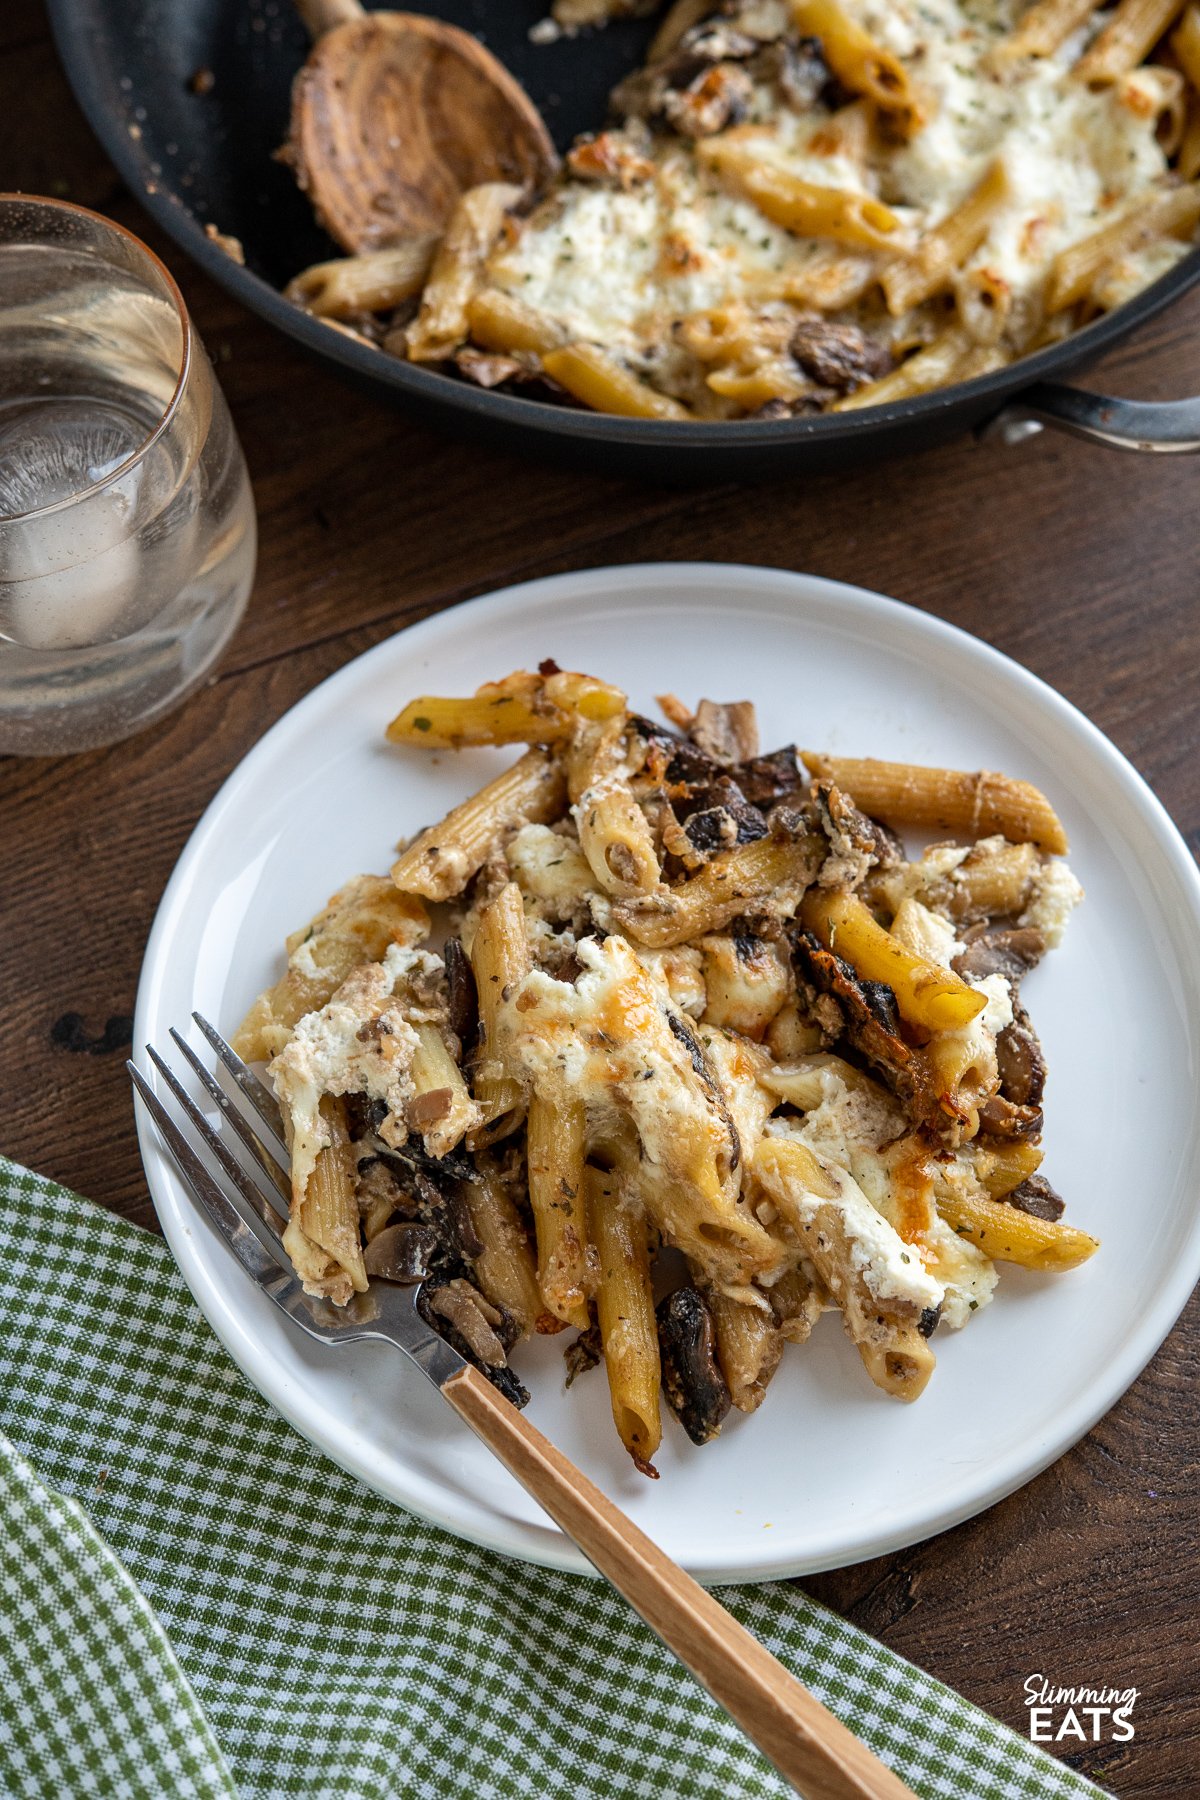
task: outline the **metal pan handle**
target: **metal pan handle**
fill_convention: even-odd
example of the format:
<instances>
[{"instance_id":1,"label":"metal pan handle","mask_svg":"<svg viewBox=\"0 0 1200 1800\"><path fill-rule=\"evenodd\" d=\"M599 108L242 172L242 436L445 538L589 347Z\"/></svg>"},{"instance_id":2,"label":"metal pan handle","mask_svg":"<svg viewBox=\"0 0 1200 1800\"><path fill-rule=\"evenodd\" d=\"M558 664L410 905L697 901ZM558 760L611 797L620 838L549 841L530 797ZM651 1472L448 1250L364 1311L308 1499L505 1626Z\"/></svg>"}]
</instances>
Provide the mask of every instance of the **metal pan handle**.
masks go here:
<instances>
[{"instance_id":1,"label":"metal pan handle","mask_svg":"<svg viewBox=\"0 0 1200 1800\"><path fill-rule=\"evenodd\" d=\"M980 438L1014 445L1046 426L1120 450L1167 454L1200 452L1200 396L1170 402L1150 403L1110 397L1058 383L1038 383L1025 390L981 429Z\"/></svg>"}]
</instances>

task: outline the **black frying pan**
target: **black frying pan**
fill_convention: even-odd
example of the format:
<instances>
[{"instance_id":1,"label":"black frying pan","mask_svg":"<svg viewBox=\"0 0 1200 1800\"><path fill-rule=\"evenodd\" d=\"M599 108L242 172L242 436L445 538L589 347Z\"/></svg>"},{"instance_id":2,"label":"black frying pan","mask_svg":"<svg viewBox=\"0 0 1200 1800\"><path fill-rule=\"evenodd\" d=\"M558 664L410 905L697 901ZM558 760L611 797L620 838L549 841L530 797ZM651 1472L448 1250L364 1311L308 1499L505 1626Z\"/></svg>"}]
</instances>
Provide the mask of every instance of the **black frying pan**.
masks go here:
<instances>
[{"instance_id":1,"label":"black frying pan","mask_svg":"<svg viewBox=\"0 0 1200 1800\"><path fill-rule=\"evenodd\" d=\"M1130 302L1065 341L993 374L921 397L851 414L788 420L685 424L620 419L484 390L459 379L399 361L332 331L284 299L278 290L299 270L334 253L286 170L271 158L286 133L291 80L308 52L307 38L288 0L48 0L58 49L74 91L116 166L149 212L209 274L250 308L329 361L447 427L594 467L670 480L734 479L829 467L931 445L994 418L1000 430L1019 431L1035 420L1126 449L1200 450L1200 399L1146 406L1088 394L1054 382L1127 335L1200 280L1200 248ZM525 85L561 146L603 120L608 92L644 51L654 23L630 21L578 39L534 47L527 31L548 8L546 0L446 0L423 9L476 32ZM203 232L207 222L243 241L247 266L234 264Z\"/></svg>"}]
</instances>

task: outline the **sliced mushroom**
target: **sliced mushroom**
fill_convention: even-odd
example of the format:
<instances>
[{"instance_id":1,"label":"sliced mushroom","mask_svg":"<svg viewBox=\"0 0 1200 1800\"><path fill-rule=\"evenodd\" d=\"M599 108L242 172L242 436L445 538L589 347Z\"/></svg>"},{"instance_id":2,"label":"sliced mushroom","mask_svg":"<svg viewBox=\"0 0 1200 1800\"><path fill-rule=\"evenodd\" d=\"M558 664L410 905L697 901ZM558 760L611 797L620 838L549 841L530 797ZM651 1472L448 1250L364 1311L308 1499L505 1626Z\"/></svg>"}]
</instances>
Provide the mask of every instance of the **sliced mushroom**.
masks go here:
<instances>
[{"instance_id":1,"label":"sliced mushroom","mask_svg":"<svg viewBox=\"0 0 1200 1800\"><path fill-rule=\"evenodd\" d=\"M753 757L738 764L732 773L746 801L765 811L777 802L807 787L807 776L801 771L796 746L788 745L774 752Z\"/></svg>"},{"instance_id":2,"label":"sliced mushroom","mask_svg":"<svg viewBox=\"0 0 1200 1800\"><path fill-rule=\"evenodd\" d=\"M438 1184L420 1166L407 1160L405 1151L379 1150L378 1158L396 1179L400 1195L396 1208L408 1218L428 1226L435 1235L439 1246L435 1266L442 1267L471 1262L481 1255L484 1247L474 1230L469 1209L455 1179Z\"/></svg>"},{"instance_id":3,"label":"sliced mushroom","mask_svg":"<svg viewBox=\"0 0 1200 1800\"><path fill-rule=\"evenodd\" d=\"M709 1063L703 1047L696 1035L689 1020L673 1006L664 1006L663 1011L672 1035L684 1046L707 1097L726 1129L729 1139L729 1167L731 1171L739 1167L741 1159L740 1137L724 1092Z\"/></svg>"},{"instance_id":4,"label":"sliced mushroom","mask_svg":"<svg viewBox=\"0 0 1200 1800\"><path fill-rule=\"evenodd\" d=\"M836 785L820 785L816 791L816 809L821 828L829 841L830 853L817 878L822 886L857 887L871 867L891 868L903 860L903 848L891 830L866 816Z\"/></svg>"},{"instance_id":5,"label":"sliced mushroom","mask_svg":"<svg viewBox=\"0 0 1200 1800\"><path fill-rule=\"evenodd\" d=\"M581 180L614 185L627 192L652 178L655 171L654 164L644 152L647 147L631 130L609 130L579 138L565 158L570 174Z\"/></svg>"},{"instance_id":6,"label":"sliced mushroom","mask_svg":"<svg viewBox=\"0 0 1200 1800\"><path fill-rule=\"evenodd\" d=\"M390 1225L380 1232L367 1244L364 1254L365 1267L369 1276L404 1284L409 1284L426 1279L430 1273L438 1248L437 1234L428 1226L407 1222Z\"/></svg>"},{"instance_id":7,"label":"sliced mushroom","mask_svg":"<svg viewBox=\"0 0 1200 1800\"><path fill-rule=\"evenodd\" d=\"M819 387L844 395L889 372L893 366L893 356L885 346L872 339L857 326L846 323L839 324L815 315L798 321L790 342L790 353L803 372Z\"/></svg>"},{"instance_id":8,"label":"sliced mushroom","mask_svg":"<svg viewBox=\"0 0 1200 1800\"><path fill-rule=\"evenodd\" d=\"M715 1327L708 1307L697 1289L683 1286L662 1300L656 1311L664 1390L669 1404L693 1442L701 1446L717 1435L731 1404L730 1394L717 1360Z\"/></svg>"},{"instance_id":9,"label":"sliced mushroom","mask_svg":"<svg viewBox=\"0 0 1200 1800\"><path fill-rule=\"evenodd\" d=\"M830 73L817 38L805 37L794 43L781 39L761 47L749 66L749 72L756 82L775 85L783 101L795 111L809 113L829 85Z\"/></svg>"},{"instance_id":10,"label":"sliced mushroom","mask_svg":"<svg viewBox=\"0 0 1200 1800\"><path fill-rule=\"evenodd\" d=\"M715 762L725 768L757 758L759 752L758 730L754 703L748 701L723 703L700 699L690 731L691 740Z\"/></svg>"},{"instance_id":11,"label":"sliced mushroom","mask_svg":"<svg viewBox=\"0 0 1200 1800\"><path fill-rule=\"evenodd\" d=\"M1065 1209L1063 1200L1043 1176L1035 1174L1025 1180L1003 1197L1004 1202L1034 1217L1053 1222L1061 1217Z\"/></svg>"},{"instance_id":12,"label":"sliced mushroom","mask_svg":"<svg viewBox=\"0 0 1200 1800\"><path fill-rule=\"evenodd\" d=\"M506 1350L494 1327L502 1322L503 1314L465 1279L457 1278L432 1289L429 1295L429 1308L437 1316L445 1320L467 1344L477 1362L488 1367L499 1367L507 1361Z\"/></svg>"},{"instance_id":13,"label":"sliced mushroom","mask_svg":"<svg viewBox=\"0 0 1200 1800\"><path fill-rule=\"evenodd\" d=\"M464 1058L475 1048L479 1022L477 989L473 969L458 936L448 938L443 949L443 959L446 971L450 1028L457 1038Z\"/></svg>"},{"instance_id":14,"label":"sliced mushroom","mask_svg":"<svg viewBox=\"0 0 1200 1800\"><path fill-rule=\"evenodd\" d=\"M1001 1092L1006 1099L1020 1106L1038 1106L1042 1100L1047 1072L1046 1063L1039 1039L1024 1008L1015 1001L1013 1021L998 1034L996 1041L996 1054Z\"/></svg>"},{"instance_id":15,"label":"sliced mushroom","mask_svg":"<svg viewBox=\"0 0 1200 1800\"><path fill-rule=\"evenodd\" d=\"M683 830L697 863L706 861L721 850L761 839L768 834L767 820L759 808L748 803L737 783L731 777L725 777L689 797L684 804Z\"/></svg>"},{"instance_id":16,"label":"sliced mushroom","mask_svg":"<svg viewBox=\"0 0 1200 1800\"><path fill-rule=\"evenodd\" d=\"M695 140L715 136L746 117L754 98L753 82L745 70L732 63L726 62L706 67L683 88L669 88L662 98L661 117L682 137Z\"/></svg>"},{"instance_id":17,"label":"sliced mushroom","mask_svg":"<svg viewBox=\"0 0 1200 1800\"><path fill-rule=\"evenodd\" d=\"M991 1096L979 1109L979 1135L1007 1140L1024 1139L1036 1136L1041 1130L1044 1122L1041 1108L1034 1105L1018 1105L998 1093Z\"/></svg>"},{"instance_id":18,"label":"sliced mushroom","mask_svg":"<svg viewBox=\"0 0 1200 1800\"><path fill-rule=\"evenodd\" d=\"M505 355L479 351L467 345L455 352L454 361L460 372L468 379L484 389L490 390L510 381L519 380L528 373L519 361Z\"/></svg>"},{"instance_id":19,"label":"sliced mushroom","mask_svg":"<svg viewBox=\"0 0 1200 1800\"><path fill-rule=\"evenodd\" d=\"M462 1356L480 1370L516 1407L527 1405L529 1394L507 1362L507 1348L519 1333L519 1327L504 1310L486 1299L473 1284L460 1276L441 1281L428 1281L419 1289L416 1305L421 1317Z\"/></svg>"},{"instance_id":20,"label":"sliced mushroom","mask_svg":"<svg viewBox=\"0 0 1200 1800\"><path fill-rule=\"evenodd\" d=\"M588 1372L599 1364L602 1356L602 1345L598 1326L592 1325L585 1331L580 1331L571 1343L564 1348L563 1355L566 1368L565 1387L570 1388L579 1376Z\"/></svg>"},{"instance_id":21,"label":"sliced mushroom","mask_svg":"<svg viewBox=\"0 0 1200 1800\"><path fill-rule=\"evenodd\" d=\"M967 981L976 981L997 973L1002 974L1015 988L1023 976L1040 961L1047 947L1042 931L1032 927L997 927L981 924L970 927L963 935L964 948L954 958L953 969Z\"/></svg>"}]
</instances>

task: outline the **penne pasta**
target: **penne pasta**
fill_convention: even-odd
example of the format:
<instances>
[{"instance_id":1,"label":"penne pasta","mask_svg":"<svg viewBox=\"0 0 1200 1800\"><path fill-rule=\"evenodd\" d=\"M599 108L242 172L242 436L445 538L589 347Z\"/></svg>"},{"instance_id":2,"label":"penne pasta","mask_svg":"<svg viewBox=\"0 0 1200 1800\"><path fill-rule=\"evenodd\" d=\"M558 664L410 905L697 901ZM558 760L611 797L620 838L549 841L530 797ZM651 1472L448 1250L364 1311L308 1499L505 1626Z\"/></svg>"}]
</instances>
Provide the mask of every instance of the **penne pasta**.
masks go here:
<instances>
[{"instance_id":1,"label":"penne pasta","mask_svg":"<svg viewBox=\"0 0 1200 1800\"><path fill-rule=\"evenodd\" d=\"M471 948L471 961L477 992L480 1042L472 1075L473 1094L480 1111L480 1122L473 1128L468 1142L473 1150L494 1143L518 1128L525 1114L525 1088L517 1076L506 1064L499 1025L503 999L524 979L531 965L522 897L515 883L509 883L480 912Z\"/></svg>"},{"instance_id":2,"label":"penne pasta","mask_svg":"<svg viewBox=\"0 0 1200 1800\"><path fill-rule=\"evenodd\" d=\"M795 840L776 840L768 838L720 853L688 881L641 900L617 903L613 913L621 929L642 946L664 947L723 929L735 918L771 908L790 909L815 873L824 850L814 837Z\"/></svg>"},{"instance_id":3,"label":"penne pasta","mask_svg":"<svg viewBox=\"0 0 1200 1800\"><path fill-rule=\"evenodd\" d=\"M908 1402L918 1397L931 1375L935 1360L927 1342L917 1331L926 1295L936 1291L918 1258L869 1204L846 1173L820 1161L806 1145L787 1138L763 1138L754 1155L754 1172L761 1186L802 1241L806 1255L839 1308L871 1379L883 1390Z\"/></svg>"},{"instance_id":4,"label":"penne pasta","mask_svg":"<svg viewBox=\"0 0 1200 1800\"><path fill-rule=\"evenodd\" d=\"M895 827L909 825L925 830L961 832L975 838L998 834L1014 842L1029 842L1046 851L1060 855L1068 849L1066 836L1058 817L1043 794L1030 784L990 771L969 773L867 759L837 757L806 751L801 758L816 780L833 782L867 814Z\"/></svg>"},{"instance_id":5,"label":"penne pasta","mask_svg":"<svg viewBox=\"0 0 1200 1800\"><path fill-rule=\"evenodd\" d=\"M289 283L284 295L317 317L342 320L366 313L388 313L423 290L440 238L435 234L426 234L378 251L337 259L311 266Z\"/></svg>"},{"instance_id":6,"label":"penne pasta","mask_svg":"<svg viewBox=\"0 0 1200 1800\"><path fill-rule=\"evenodd\" d=\"M461 892L505 834L524 821L544 822L557 815L566 793L562 769L541 749L530 749L510 768L452 811L438 824L419 834L403 851L391 870L393 884L407 894L419 894L431 900L446 900Z\"/></svg>"},{"instance_id":7,"label":"penne pasta","mask_svg":"<svg viewBox=\"0 0 1200 1800\"><path fill-rule=\"evenodd\" d=\"M971 193L919 242L912 257L890 263L882 272L880 280L890 313L898 318L946 287L986 236L993 218L1009 192L1007 173L1001 160L994 161Z\"/></svg>"},{"instance_id":8,"label":"penne pasta","mask_svg":"<svg viewBox=\"0 0 1200 1800\"><path fill-rule=\"evenodd\" d=\"M762 1403L768 1386L781 1361L785 1338L766 1298L759 1304L751 1304L716 1292L708 1297L715 1325L718 1360L729 1391L733 1406L744 1413L754 1413Z\"/></svg>"},{"instance_id":9,"label":"penne pasta","mask_svg":"<svg viewBox=\"0 0 1200 1800\"><path fill-rule=\"evenodd\" d=\"M1044 1270L1074 1268L1091 1257L1099 1247L1098 1241L1084 1232L1056 1221L1043 1220L1002 1202L954 1188L940 1187L936 1195L938 1213L959 1235L972 1241L992 1259L1016 1263L1028 1268Z\"/></svg>"},{"instance_id":10,"label":"penne pasta","mask_svg":"<svg viewBox=\"0 0 1200 1800\"><path fill-rule=\"evenodd\" d=\"M597 411L635 418L681 421L690 416L687 408L640 380L611 355L593 345L577 342L546 352L542 357L542 367L550 377L569 393Z\"/></svg>"},{"instance_id":11,"label":"penne pasta","mask_svg":"<svg viewBox=\"0 0 1200 1800\"><path fill-rule=\"evenodd\" d=\"M661 1372L646 1222L639 1209L629 1204L617 1175L590 1166L585 1172L588 1230L597 1259L596 1312L609 1386L613 1419L620 1439L642 1473L654 1473L650 1460L661 1442L659 1391Z\"/></svg>"},{"instance_id":12,"label":"penne pasta","mask_svg":"<svg viewBox=\"0 0 1200 1800\"><path fill-rule=\"evenodd\" d=\"M488 183L468 189L455 204L424 288L417 318L406 334L407 357L413 362L443 361L466 341L470 328L468 309L475 293L481 285L483 265L498 236L508 211L521 199L521 189L508 183Z\"/></svg>"},{"instance_id":13,"label":"penne pasta","mask_svg":"<svg viewBox=\"0 0 1200 1800\"><path fill-rule=\"evenodd\" d=\"M1111 84L1125 75L1143 60L1153 46L1168 30L1183 9L1184 0L1120 0L1109 22L1075 66L1075 78L1093 87Z\"/></svg>"},{"instance_id":14,"label":"penne pasta","mask_svg":"<svg viewBox=\"0 0 1200 1800\"><path fill-rule=\"evenodd\" d=\"M1097 8L1099 0L1035 0L1018 22L1015 28L991 53L996 66L1010 65L1025 57L1044 58L1052 55L1087 22Z\"/></svg>"},{"instance_id":15,"label":"penne pasta","mask_svg":"<svg viewBox=\"0 0 1200 1800\"><path fill-rule=\"evenodd\" d=\"M549 676L521 673L501 682L484 684L470 699L423 696L409 703L389 724L386 735L391 742L412 744L429 749L520 743L547 746L567 743L581 720L593 723L624 718L626 697L619 689L585 676L559 670Z\"/></svg>"},{"instance_id":16,"label":"penne pasta","mask_svg":"<svg viewBox=\"0 0 1200 1800\"><path fill-rule=\"evenodd\" d=\"M836 0L791 0L791 10L795 25L802 34L819 39L826 62L841 83L852 92L862 95L900 124L907 135L911 135L924 120L903 64L846 14Z\"/></svg>"},{"instance_id":17,"label":"penne pasta","mask_svg":"<svg viewBox=\"0 0 1200 1800\"><path fill-rule=\"evenodd\" d=\"M566 331L562 324L532 307L518 297L497 288L486 288L472 296L466 309L472 341L494 351L518 355L539 355L561 346L566 341Z\"/></svg>"},{"instance_id":18,"label":"penne pasta","mask_svg":"<svg viewBox=\"0 0 1200 1800\"><path fill-rule=\"evenodd\" d=\"M836 403L833 410L844 411L885 404L931 391L963 376L961 372L979 349L961 326L946 331L932 343L907 358L892 372L861 386ZM970 367L970 373L983 372L979 367Z\"/></svg>"},{"instance_id":19,"label":"penne pasta","mask_svg":"<svg viewBox=\"0 0 1200 1800\"><path fill-rule=\"evenodd\" d=\"M589 736L568 759L568 787L579 844L601 889L625 898L652 893L659 887L661 871L652 828L636 801L621 763L623 754L620 736L609 733Z\"/></svg>"},{"instance_id":20,"label":"penne pasta","mask_svg":"<svg viewBox=\"0 0 1200 1800\"><path fill-rule=\"evenodd\" d=\"M698 145L698 154L740 193L752 201L767 218L799 236L831 240L852 247L878 250L893 247L902 222L890 208L868 194L818 185L763 160L751 142L731 141L728 135Z\"/></svg>"},{"instance_id":21,"label":"penne pasta","mask_svg":"<svg viewBox=\"0 0 1200 1800\"><path fill-rule=\"evenodd\" d=\"M965 1025L984 1009L985 998L947 968L907 949L898 939L878 924L860 899L845 891L812 889L800 904L800 920L824 945L853 966L862 978L886 984L894 994L898 1010L909 1022L934 1032Z\"/></svg>"},{"instance_id":22,"label":"penne pasta","mask_svg":"<svg viewBox=\"0 0 1200 1800\"><path fill-rule=\"evenodd\" d=\"M584 1172L587 1132L586 1110L580 1101L567 1097L553 1099L535 1091L529 1102L527 1122L527 1160L530 1201L535 1222L538 1282L545 1308L567 1324L586 1331L590 1322L587 1303L591 1282L588 1263L587 1212Z\"/></svg>"},{"instance_id":23,"label":"penne pasta","mask_svg":"<svg viewBox=\"0 0 1200 1800\"><path fill-rule=\"evenodd\" d=\"M292 1217L308 1243L323 1251L335 1268L343 1272L353 1292L365 1293L368 1283L360 1237L360 1219L354 1179L354 1162L347 1129L344 1100L322 1094L319 1105L322 1122L330 1141L320 1152L302 1189L293 1191Z\"/></svg>"},{"instance_id":24,"label":"penne pasta","mask_svg":"<svg viewBox=\"0 0 1200 1800\"><path fill-rule=\"evenodd\" d=\"M1196 0L1192 0L1184 9L1178 25L1170 38L1170 46L1194 94L1200 92L1200 3Z\"/></svg>"},{"instance_id":25,"label":"penne pasta","mask_svg":"<svg viewBox=\"0 0 1200 1800\"><path fill-rule=\"evenodd\" d=\"M1193 183L1162 191L1116 219L1091 236L1061 252L1052 267L1045 298L1047 310L1054 314L1085 299L1110 266L1120 257L1128 255L1165 236L1193 231L1200 220L1200 185Z\"/></svg>"},{"instance_id":26,"label":"penne pasta","mask_svg":"<svg viewBox=\"0 0 1200 1800\"><path fill-rule=\"evenodd\" d=\"M413 945L429 932L429 918L423 902L416 896L400 892L384 877L371 875L356 877L337 892L308 925L287 939L288 967L283 977L255 1001L233 1038L233 1048L247 1061L267 1059L283 1048L300 1018L323 1007L357 965L380 961L390 944Z\"/></svg>"},{"instance_id":27,"label":"penne pasta","mask_svg":"<svg viewBox=\"0 0 1200 1800\"><path fill-rule=\"evenodd\" d=\"M411 1062L411 1075L414 1091L408 1114L410 1125L420 1133L427 1153L439 1158L448 1154L480 1120L480 1109L473 1100L462 1072L451 1054L440 1028L432 1023L418 1022L413 1026L417 1039Z\"/></svg>"},{"instance_id":28,"label":"penne pasta","mask_svg":"<svg viewBox=\"0 0 1200 1800\"><path fill-rule=\"evenodd\" d=\"M555 1332L561 1329L561 1321L544 1307L529 1236L492 1154L486 1153L477 1157L475 1180L464 1184L464 1195L473 1228L483 1247L474 1264L476 1276L484 1291L506 1308L518 1321L523 1332Z\"/></svg>"}]
</instances>

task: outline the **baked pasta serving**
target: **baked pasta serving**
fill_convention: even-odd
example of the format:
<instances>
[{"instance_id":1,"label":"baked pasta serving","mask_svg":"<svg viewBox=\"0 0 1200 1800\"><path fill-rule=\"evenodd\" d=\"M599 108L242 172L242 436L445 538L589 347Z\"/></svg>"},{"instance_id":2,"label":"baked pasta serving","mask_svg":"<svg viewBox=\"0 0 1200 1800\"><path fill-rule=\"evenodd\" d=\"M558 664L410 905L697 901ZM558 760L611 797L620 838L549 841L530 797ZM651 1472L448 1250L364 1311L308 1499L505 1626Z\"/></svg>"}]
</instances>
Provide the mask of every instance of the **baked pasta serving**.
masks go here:
<instances>
[{"instance_id":1,"label":"baked pasta serving","mask_svg":"<svg viewBox=\"0 0 1200 1800\"><path fill-rule=\"evenodd\" d=\"M423 1314L518 1402L527 1398L507 1359L523 1334L570 1331L570 1377L604 1358L617 1432L644 1473L660 1441L660 1389L695 1443L713 1438L730 1406L755 1411L788 1343L803 1344L822 1311L836 1308L872 1382L897 1399L915 1400L933 1373L933 1334L959 1328L992 1298L999 1262L1063 1271L1092 1255L1096 1240L1062 1222L1063 1203L1040 1173L1044 1059L1020 993L1023 978L1058 940L1082 891L1064 863L1065 833L1046 798L1022 780L783 749L760 754L753 705L660 699L669 727L632 712L618 688L549 663L484 686L471 699L417 698L388 727L394 744L427 750L525 744L517 761L402 848L389 876L356 876L289 942L285 975L256 1001L234 1041L245 1058L267 1060L291 1145L293 1197L285 1244L307 1290L343 1305L373 1280L425 1276ZM903 825L940 840L910 859L895 831Z\"/></svg>"},{"instance_id":2,"label":"baked pasta serving","mask_svg":"<svg viewBox=\"0 0 1200 1800\"><path fill-rule=\"evenodd\" d=\"M1064 336L1133 295L1189 251L1200 212L1200 0L1122 0L1110 10L1082 0L796 0L675 0L654 38L646 65L614 90L609 127L577 140L547 191L535 195L500 181L469 189L457 203L444 234L398 241L304 271L287 291L299 304L413 362L453 369L487 388L502 385L608 412L664 420L763 418L872 406L981 375ZM560 0L569 20L614 10L611 0Z\"/></svg>"}]
</instances>

